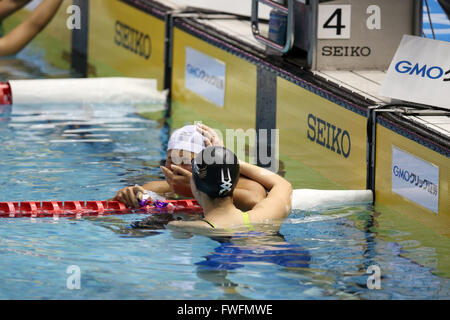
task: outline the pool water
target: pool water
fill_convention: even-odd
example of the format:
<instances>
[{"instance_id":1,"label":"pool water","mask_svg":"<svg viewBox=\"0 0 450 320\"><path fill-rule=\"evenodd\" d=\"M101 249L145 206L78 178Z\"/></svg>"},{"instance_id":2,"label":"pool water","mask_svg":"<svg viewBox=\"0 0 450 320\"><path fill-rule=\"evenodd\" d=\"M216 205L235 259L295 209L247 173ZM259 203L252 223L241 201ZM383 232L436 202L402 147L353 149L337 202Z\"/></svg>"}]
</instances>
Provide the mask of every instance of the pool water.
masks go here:
<instances>
[{"instance_id":1,"label":"pool water","mask_svg":"<svg viewBox=\"0 0 450 320\"><path fill-rule=\"evenodd\" d=\"M146 216L136 214L77 219L0 219L0 299L450 299L450 269L439 270L438 265L448 265L450 243L448 238L441 237L431 246L423 241L420 225L400 226L389 213L381 213L369 206L334 208L313 212L294 211L284 222L279 232L237 234L231 239L174 233L166 229L151 230L132 228ZM0 201L53 200L100 200L110 198L122 187L164 178L158 168L164 158L169 129L163 121L151 121L138 116L133 105L62 105L18 105L0 108ZM0 59L0 81L11 79L62 77L72 76L69 72L55 69L43 60L38 51L26 49L14 58ZM436 35L439 40L449 41L449 25L436 1L429 1ZM369 289L370 280L367 271L371 266L379 267L381 289ZM431 38L431 30L424 14L424 33ZM74 287L73 276L78 274L72 270L79 270L80 288Z\"/></svg>"},{"instance_id":2,"label":"pool water","mask_svg":"<svg viewBox=\"0 0 450 320\"><path fill-rule=\"evenodd\" d=\"M42 106L17 106L5 107L0 121L1 139L1 153L2 169L0 173L1 189L7 191L15 191L10 194L3 193L0 198L7 201L56 199L92 200L105 199L114 195L121 187L161 178L159 164L165 153L161 143L163 133L168 131L158 123L135 116L133 106L50 105Z\"/></svg>"},{"instance_id":3,"label":"pool water","mask_svg":"<svg viewBox=\"0 0 450 320\"><path fill-rule=\"evenodd\" d=\"M437 257L420 243L412 249L405 248L406 244L382 240L375 226L374 211L370 205L329 209L318 212L294 211L284 222L279 233L240 233L231 238L210 238L205 236L175 233L165 229L153 230L132 228L135 222L143 220L145 215L120 215L78 219L42 219L20 218L0 220L0 299L448 299L450 295L450 280L436 275L433 265L418 262L425 251L430 259ZM163 178L158 167L164 158L169 129L164 123L141 118L132 105L17 105L0 110L0 201L53 200L99 200L111 198L121 187ZM374 264L381 269L381 290L369 289L367 269ZM79 270L80 289L73 289L72 273L71 265ZM407 249L409 258L403 257Z\"/></svg>"},{"instance_id":4,"label":"pool water","mask_svg":"<svg viewBox=\"0 0 450 320\"><path fill-rule=\"evenodd\" d=\"M31 44L16 55L11 57L0 57L0 81L6 81L16 79L50 78L59 78L78 77L79 75L69 70L63 70L53 66L45 60L45 52L46 51Z\"/></svg>"}]
</instances>

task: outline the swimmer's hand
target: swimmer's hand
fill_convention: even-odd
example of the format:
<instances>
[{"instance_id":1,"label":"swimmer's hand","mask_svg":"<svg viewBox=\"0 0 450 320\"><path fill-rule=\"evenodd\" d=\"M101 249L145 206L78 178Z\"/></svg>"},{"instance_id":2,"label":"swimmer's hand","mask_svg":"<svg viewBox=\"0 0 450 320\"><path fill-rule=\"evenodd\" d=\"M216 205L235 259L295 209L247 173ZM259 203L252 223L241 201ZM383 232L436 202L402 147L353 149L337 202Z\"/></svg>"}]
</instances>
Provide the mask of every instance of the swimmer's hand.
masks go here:
<instances>
[{"instance_id":1,"label":"swimmer's hand","mask_svg":"<svg viewBox=\"0 0 450 320\"><path fill-rule=\"evenodd\" d=\"M126 187L118 191L114 198L110 199L110 200L114 201L118 201L126 205L127 207L136 208L136 209L140 207L139 204L139 198L140 194L144 194L147 193L145 189L139 186L136 186L132 187Z\"/></svg>"},{"instance_id":2,"label":"swimmer's hand","mask_svg":"<svg viewBox=\"0 0 450 320\"><path fill-rule=\"evenodd\" d=\"M192 174L191 172L180 167L175 165L171 165L171 170L164 166L160 167L162 171L165 176L166 180L173 192L182 196L187 197L191 197L193 196L190 185L190 181Z\"/></svg>"},{"instance_id":3,"label":"swimmer's hand","mask_svg":"<svg viewBox=\"0 0 450 320\"><path fill-rule=\"evenodd\" d=\"M206 147L213 146L225 147L224 146L224 144L222 140L214 130L207 126L203 124L197 124L197 131L203 135Z\"/></svg>"}]
</instances>

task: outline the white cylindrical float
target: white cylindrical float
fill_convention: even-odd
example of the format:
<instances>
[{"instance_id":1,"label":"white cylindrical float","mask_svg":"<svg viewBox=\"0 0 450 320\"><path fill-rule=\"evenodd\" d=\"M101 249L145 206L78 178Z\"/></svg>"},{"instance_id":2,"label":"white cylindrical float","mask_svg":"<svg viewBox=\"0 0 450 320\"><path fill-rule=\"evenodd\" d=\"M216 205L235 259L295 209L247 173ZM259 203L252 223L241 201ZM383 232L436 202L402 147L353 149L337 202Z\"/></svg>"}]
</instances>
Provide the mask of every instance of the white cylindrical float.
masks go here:
<instances>
[{"instance_id":1,"label":"white cylindrical float","mask_svg":"<svg viewBox=\"0 0 450 320\"><path fill-rule=\"evenodd\" d=\"M369 204L373 202L373 195L371 190L326 190L304 189L293 190L292 199L292 210L312 210L325 209L331 207L360 204Z\"/></svg>"},{"instance_id":2,"label":"white cylindrical float","mask_svg":"<svg viewBox=\"0 0 450 320\"><path fill-rule=\"evenodd\" d=\"M167 96L167 92L162 92L157 90L157 81L154 79L148 79L112 77L113 78L62 79L10 80L13 104L50 104L54 103L58 104L65 103L165 103Z\"/></svg>"}]
</instances>

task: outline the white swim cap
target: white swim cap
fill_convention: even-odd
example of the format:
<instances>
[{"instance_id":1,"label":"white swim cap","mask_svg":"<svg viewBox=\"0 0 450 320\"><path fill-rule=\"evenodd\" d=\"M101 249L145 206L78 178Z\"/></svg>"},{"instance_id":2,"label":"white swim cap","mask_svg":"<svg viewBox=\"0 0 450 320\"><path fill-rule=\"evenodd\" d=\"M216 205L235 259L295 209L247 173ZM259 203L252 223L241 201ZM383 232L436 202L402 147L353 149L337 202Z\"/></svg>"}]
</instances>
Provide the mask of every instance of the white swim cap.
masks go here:
<instances>
[{"instance_id":1,"label":"white swim cap","mask_svg":"<svg viewBox=\"0 0 450 320\"><path fill-rule=\"evenodd\" d=\"M195 125L187 125L175 131L171 136L168 145L168 150L183 150L197 154L201 152L206 147L204 141L203 135L198 132Z\"/></svg>"}]
</instances>

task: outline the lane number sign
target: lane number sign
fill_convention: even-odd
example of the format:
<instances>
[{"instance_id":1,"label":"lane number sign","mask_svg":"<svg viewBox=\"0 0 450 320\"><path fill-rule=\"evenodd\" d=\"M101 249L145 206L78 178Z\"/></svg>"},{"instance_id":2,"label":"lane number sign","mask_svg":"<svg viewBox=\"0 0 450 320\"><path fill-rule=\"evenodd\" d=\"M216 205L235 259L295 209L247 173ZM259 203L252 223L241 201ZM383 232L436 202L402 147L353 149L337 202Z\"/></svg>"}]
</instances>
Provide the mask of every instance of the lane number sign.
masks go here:
<instances>
[{"instance_id":1,"label":"lane number sign","mask_svg":"<svg viewBox=\"0 0 450 320\"><path fill-rule=\"evenodd\" d=\"M319 5L318 24L318 39L350 39L351 21L351 5Z\"/></svg>"}]
</instances>

